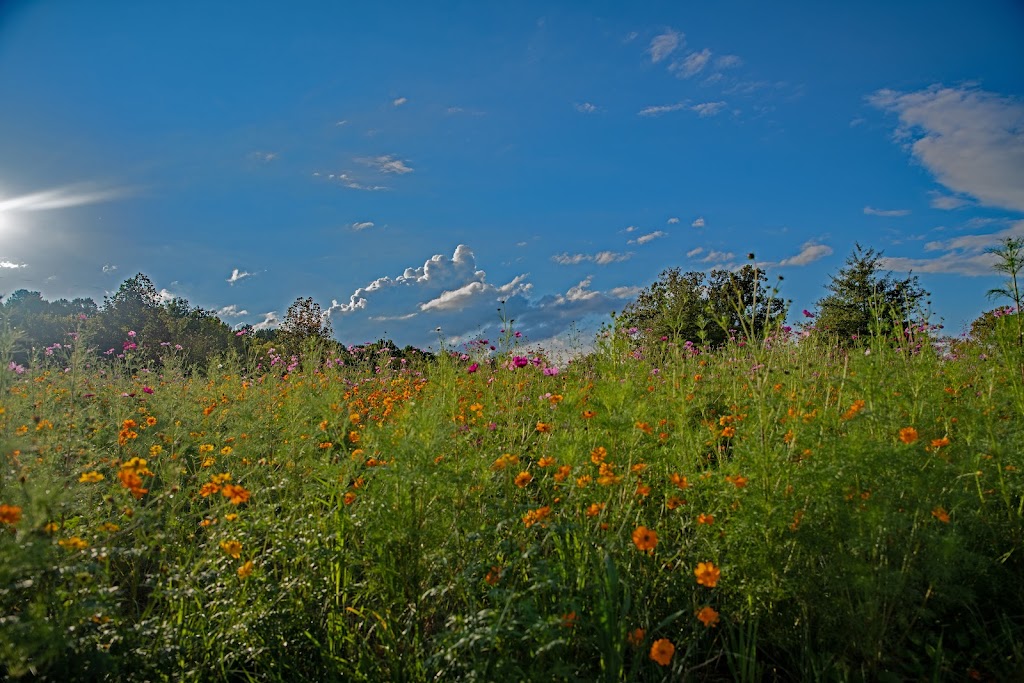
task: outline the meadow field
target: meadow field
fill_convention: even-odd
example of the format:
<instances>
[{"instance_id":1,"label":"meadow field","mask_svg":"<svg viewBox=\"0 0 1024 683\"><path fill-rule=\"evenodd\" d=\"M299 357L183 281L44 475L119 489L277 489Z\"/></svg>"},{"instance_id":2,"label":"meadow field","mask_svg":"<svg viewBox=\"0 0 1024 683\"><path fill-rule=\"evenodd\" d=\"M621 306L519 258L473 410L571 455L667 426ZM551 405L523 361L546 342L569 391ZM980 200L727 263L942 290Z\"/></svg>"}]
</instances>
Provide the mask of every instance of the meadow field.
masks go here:
<instances>
[{"instance_id":1,"label":"meadow field","mask_svg":"<svg viewBox=\"0 0 1024 683\"><path fill-rule=\"evenodd\" d=\"M1024 679L1024 419L1024 354L1010 334L990 342L934 345L925 330L849 345L782 332L756 344L733 341L714 351L666 342L640 347L627 330L606 331L592 352L560 365L495 329L494 336L421 363L353 351L337 359L313 350L291 360L256 346L199 370L183 366L173 346L159 367L141 367L132 350L160 341L126 336L124 357L96 360L84 342L47 350L26 366L5 362L0 379L0 675L10 679L62 681L644 681L681 680L1000 681Z\"/></svg>"}]
</instances>

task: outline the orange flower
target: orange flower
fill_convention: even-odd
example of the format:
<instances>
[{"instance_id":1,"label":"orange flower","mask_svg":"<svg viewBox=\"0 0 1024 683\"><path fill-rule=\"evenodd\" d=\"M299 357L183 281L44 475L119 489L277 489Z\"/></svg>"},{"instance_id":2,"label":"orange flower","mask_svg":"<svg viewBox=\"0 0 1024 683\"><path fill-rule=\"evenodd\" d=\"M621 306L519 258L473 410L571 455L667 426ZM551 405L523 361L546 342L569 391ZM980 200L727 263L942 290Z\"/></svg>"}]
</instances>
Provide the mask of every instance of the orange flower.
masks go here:
<instances>
[{"instance_id":1,"label":"orange flower","mask_svg":"<svg viewBox=\"0 0 1024 683\"><path fill-rule=\"evenodd\" d=\"M674 654L675 648L672 642L667 639L660 639L653 642L650 652L650 659L662 666L668 666Z\"/></svg>"},{"instance_id":2,"label":"orange flower","mask_svg":"<svg viewBox=\"0 0 1024 683\"><path fill-rule=\"evenodd\" d=\"M951 441L948 437L943 437L938 439L933 439L931 442L931 447L934 449L938 449L949 445Z\"/></svg>"},{"instance_id":3,"label":"orange flower","mask_svg":"<svg viewBox=\"0 0 1024 683\"><path fill-rule=\"evenodd\" d=\"M574 628L577 622L578 618L577 613L573 611L566 614L562 615L560 625L565 628Z\"/></svg>"},{"instance_id":4,"label":"orange flower","mask_svg":"<svg viewBox=\"0 0 1024 683\"><path fill-rule=\"evenodd\" d=\"M851 406L842 416L842 420L849 420L856 416L859 411L863 409L865 405L865 401L857 399Z\"/></svg>"},{"instance_id":5,"label":"orange flower","mask_svg":"<svg viewBox=\"0 0 1024 683\"><path fill-rule=\"evenodd\" d=\"M679 475L678 473L673 473L670 475L670 479L674 485L683 490L687 489L690 485L687 479L687 477Z\"/></svg>"},{"instance_id":6,"label":"orange flower","mask_svg":"<svg viewBox=\"0 0 1024 683\"><path fill-rule=\"evenodd\" d=\"M637 628L627 633L627 642L634 646L639 646L643 641L645 637L645 630L642 628Z\"/></svg>"},{"instance_id":7,"label":"orange flower","mask_svg":"<svg viewBox=\"0 0 1024 683\"><path fill-rule=\"evenodd\" d=\"M357 496L354 492L348 491L350 492L346 492L343 498L344 505L350 505L356 501Z\"/></svg>"},{"instance_id":8,"label":"orange flower","mask_svg":"<svg viewBox=\"0 0 1024 683\"><path fill-rule=\"evenodd\" d=\"M247 502L250 499L251 493L242 486L231 484L227 484L221 489L221 494L229 499L232 504L237 505Z\"/></svg>"},{"instance_id":9,"label":"orange flower","mask_svg":"<svg viewBox=\"0 0 1024 683\"><path fill-rule=\"evenodd\" d=\"M714 627L719 623L719 613L710 606L705 606L696 613L697 618L703 623L706 628Z\"/></svg>"},{"instance_id":10,"label":"orange flower","mask_svg":"<svg viewBox=\"0 0 1024 683\"><path fill-rule=\"evenodd\" d=\"M551 457L541 457L537 463L539 467L544 468L553 466L557 464L555 459Z\"/></svg>"},{"instance_id":11,"label":"orange flower","mask_svg":"<svg viewBox=\"0 0 1024 683\"><path fill-rule=\"evenodd\" d=\"M632 539L637 548L642 551L651 552L656 546L658 542L657 533L641 525L636 528L632 535Z\"/></svg>"},{"instance_id":12,"label":"orange flower","mask_svg":"<svg viewBox=\"0 0 1024 683\"><path fill-rule=\"evenodd\" d=\"M703 585L709 588L714 588L719 580L720 576L720 569L710 562L705 563L701 562L694 571L698 585Z\"/></svg>"},{"instance_id":13,"label":"orange flower","mask_svg":"<svg viewBox=\"0 0 1024 683\"><path fill-rule=\"evenodd\" d=\"M913 444L918 438L918 431L913 427L904 427L899 430L899 440L906 444Z\"/></svg>"},{"instance_id":14,"label":"orange flower","mask_svg":"<svg viewBox=\"0 0 1024 683\"><path fill-rule=\"evenodd\" d=\"M502 571L500 566L496 565L493 565L486 575L484 580L488 585L493 586L497 585L500 580Z\"/></svg>"},{"instance_id":15,"label":"orange flower","mask_svg":"<svg viewBox=\"0 0 1024 683\"><path fill-rule=\"evenodd\" d=\"M0 507L0 523L4 523L14 525L20 521L22 516L22 508L18 506L3 504Z\"/></svg>"},{"instance_id":16,"label":"orange flower","mask_svg":"<svg viewBox=\"0 0 1024 683\"><path fill-rule=\"evenodd\" d=\"M547 423L538 421L536 425L536 431L540 433L550 433L553 429L553 423Z\"/></svg>"},{"instance_id":17,"label":"orange flower","mask_svg":"<svg viewBox=\"0 0 1024 683\"><path fill-rule=\"evenodd\" d=\"M698 515L697 522L699 524L706 525L710 525L714 523L714 516L712 515L702 513Z\"/></svg>"},{"instance_id":18,"label":"orange flower","mask_svg":"<svg viewBox=\"0 0 1024 683\"><path fill-rule=\"evenodd\" d=\"M948 513L941 505L931 511L932 516L933 516L941 522L947 524L951 521Z\"/></svg>"},{"instance_id":19,"label":"orange flower","mask_svg":"<svg viewBox=\"0 0 1024 683\"><path fill-rule=\"evenodd\" d=\"M589 517L595 517L599 515L605 508L605 503L593 503L587 508L586 515Z\"/></svg>"},{"instance_id":20,"label":"orange flower","mask_svg":"<svg viewBox=\"0 0 1024 683\"><path fill-rule=\"evenodd\" d=\"M549 506L543 506L535 510L531 510L524 514L522 518L523 523L528 528L535 524L541 524L541 526L545 526L545 520L550 514L551 510Z\"/></svg>"},{"instance_id":21,"label":"orange flower","mask_svg":"<svg viewBox=\"0 0 1024 683\"><path fill-rule=\"evenodd\" d=\"M650 486L638 482L636 489L636 495L645 497L650 494L651 488Z\"/></svg>"},{"instance_id":22,"label":"orange flower","mask_svg":"<svg viewBox=\"0 0 1024 683\"><path fill-rule=\"evenodd\" d=\"M604 462L604 461L607 456L607 451L603 446L599 446L592 450L590 455L590 459L595 465L599 465Z\"/></svg>"},{"instance_id":23,"label":"orange flower","mask_svg":"<svg viewBox=\"0 0 1024 683\"><path fill-rule=\"evenodd\" d=\"M596 416L596 412L592 410L586 410L582 412L582 417L585 419L591 419Z\"/></svg>"},{"instance_id":24,"label":"orange flower","mask_svg":"<svg viewBox=\"0 0 1024 683\"><path fill-rule=\"evenodd\" d=\"M558 470L553 476L556 482L563 482L568 476L571 472L571 466L567 465L561 465Z\"/></svg>"},{"instance_id":25,"label":"orange flower","mask_svg":"<svg viewBox=\"0 0 1024 683\"><path fill-rule=\"evenodd\" d=\"M77 536L73 536L66 539L60 539L57 544L69 550L83 550L88 547L88 542Z\"/></svg>"},{"instance_id":26,"label":"orange flower","mask_svg":"<svg viewBox=\"0 0 1024 683\"><path fill-rule=\"evenodd\" d=\"M640 421L635 422L635 427L640 430L647 434L652 434L653 429L648 423Z\"/></svg>"},{"instance_id":27,"label":"orange flower","mask_svg":"<svg viewBox=\"0 0 1024 683\"><path fill-rule=\"evenodd\" d=\"M670 496L666 503L666 507L670 510L673 510L685 504L686 501L675 496Z\"/></svg>"},{"instance_id":28,"label":"orange flower","mask_svg":"<svg viewBox=\"0 0 1024 683\"><path fill-rule=\"evenodd\" d=\"M521 471L516 477L514 481L517 487L524 488L532 482L533 476L527 471Z\"/></svg>"},{"instance_id":29,"label":"orange flower","mask_svg":"<svg viewBox=\"0 0 1024 683\"><path fill-rule=\"evenodd\" d=\"M740 475L735 476L731 476L727 475L725 480L731 483L737 488L744 488L747 484L749 480L747 478Z\"/></svg>"},{"instance_id":30,"label":"orange flower","mask_svg":"<svg viewBox=\"0 0 1024 683\"><path fill-rule=\"evenodd\" d=\"M221 487L216 484L212 483L206 483L200 488L199 492L200 496L204 497L204 498L217 493L220 491Z\"/></svg>"},{"instance_id":31,"label":"orange flower","mask_svg":"<svg viewBox=\"0 0 1024 683\"><path fill-rule=\"evenodd\" d=\"M729 438L734 437L736 433L736 429L731 426L727 426L721 431L721 436L725 438Z\"/></svg>"}]
</instances>

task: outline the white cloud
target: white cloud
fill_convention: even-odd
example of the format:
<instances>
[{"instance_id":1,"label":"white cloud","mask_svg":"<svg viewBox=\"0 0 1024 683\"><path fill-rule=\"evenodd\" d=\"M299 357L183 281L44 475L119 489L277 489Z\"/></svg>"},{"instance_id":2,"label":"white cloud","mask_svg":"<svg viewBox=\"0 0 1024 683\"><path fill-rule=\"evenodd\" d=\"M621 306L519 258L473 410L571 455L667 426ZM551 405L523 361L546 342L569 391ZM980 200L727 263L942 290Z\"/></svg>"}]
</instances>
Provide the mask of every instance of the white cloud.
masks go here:
<instances>
[{"instance_id":1,"label":"white cloud","mask_svg":"<svg viewBox=\"0 0 1024 683\"><path fill-rule=\"evenodd\" d=\"M407 97L400 97L395 99L394 99L392 103L394 107L399 107L407 103Z\"/></svg>"},{"instance_id":2,"label":"white cloud","mask_svg":"<svg viewBox=\"0 0 1024 683\"><path fill-rule=\"evenodd\" d=\"M686 108L687 104L685 102L681 102L672 105L650 106L645 108L638 112L638 116L659 116L666 113L682 110Z\"/></svg>"},{"instance_id":3,"label":"white cloud","mask_svg":"<svg viewBox=\"0 0 1024 683\"><path fill-rule=\"evenodd\" d=\"M670 217L666 222L671 225L676 224L677 224L681 221L678 217Z\"/></svg>"},{"instance_id":4,"label":"white cloud","mask_svg":"<svg viewBox=\"0 0 1024 683\"><path fill-rule=\"evenodd\" d=\"M278 158L278 154L274 152L258 151L254 151L247 156L251 160L263 163L268 163Z\"/></svg>"},{"instance_id":5,"label":"white cloud","mask_svg":"<svg viewBox=\"0 0 1024 683\"><path fill-rule=\"evenodd\" d=\"M362 182L357 180L347 173L341 173L336 176L332 174L328 177L333 180L335 177L347 187L353 189L367 191L383 191L391 189L387 186L373 185L367 185Z\"/></svg>"},{"instance_id":6,"label":"white cloud","mask_svg":"<svg viewBox=\"0 0 1024 683\"><path fill-rule=\"evenodd\" d=\"M986 252L987 248L998 247L1000 241L1006 238L1024 238L1024 220L1017 220L1002 230L992 233L978 233L958 236L950 239L929 242L924 245L925 252L942 252L937 256L930 258L884 257L879 261L882 267L891 270L904 272L956 274L967 276L991 276L995 274L993 266L998 263L998 256ZM991 221L975 221L968 224L969 227L980 227Z\"/></svg>"},{"instance_id":7,"label":"white cloud","mask_svg":"<svg viewBox=\"0 0 1024 683\"><path fill-rule=\"evenodd\" d=\"M704 217L699 217L691 223L691 227L696 228L702 228L706 225Z\"/></svg>"},{"instance_id":8,"label":"white cloud","mask_svg":"<svg viewBox=\"0 0 1024 683\"><path fill-rule=\"evenodd\" d=\"M726 102L722 101L718 101L714 102L707 102L698 104L689 108L696 113L702 118L704 118L716 115L722 111L726 106Z\"/></svg>"},{"instance_id":9,"label":"white cloud","mask_svg":"<svg viewBox=\"0 0 1024 683\"><path fill-rule=\"evenodd\" d=\"M597 106L589 102L580 103L574 104L574 108L579 112L584 113L593 113L598 111L599 109Z\"/></svg>"},{"instance_id":10,"label":"white cloud","mask_svg":"<svg viewBox=\"0 0 1024 683\"><path fill-rule=\"evenodd\" d=\"M118 265L111 265L110 264L102 266L102 273L109 274L114 272L118 269Z\"/></svg>"},{"instance_id":11,"label":"white cloud","mask_svg":"<svg viewBox=\"0 0 1024 683\"><path fill-rule=\"evenodd\" d=\"M972 202L963 198L951 195L947 195L937 191L933 191L929 193L931 195L930 206L937 209L944 210L954 210L971 204Z\"/></svg>"},{"instance_id":12,"label":"white cloud","mask_svg":"<svg viewBox=\"0 0 1024 683\"><path fill-rule=\"evenodd\" d=\"M0 198L0 212L35 211L60 209L114 200L127 196L130 191L126 188L105 188L88 184L79 184L60 187L7 198Z\"/></svg>"},{"instance_id":13,"label":"white cloud","mask_svg":"<svg viewBox=\"0 0 1024 683\"><path fill-rule=\"evenodd\" d=\"M648 51L651 57L652 63L657 63L663 60L681 45L685 40L684 34L670 29L664 33L659 35L652 39Z\"/></svg>"},{"instance_id":14,"label":"white cloud","mask_svg":"<svg viewBox=\"0 0 1024 683\"><path fill-rule=\"evenodd\" d=\"M216 311L216 315L221 318L239 318L248 315L248 310L241 310L234 304L232 304L221 308Z\"/></svg>"},{"instance_id":15,"label":"white cloud","mask_svg":"<svg viewBox=\"0 0 1024 683\"><path fill-rule=\"evenodd\" d=\"M632 240L627 241L630 244L642 245L659 238L667 236L665 232L659 230L642 235Z\"/></svg>"},{"instance_id":16,"label":"white cloud","mask_svg":"<svg viewBox=\"0 0 1024 683\"><path fill-rule=\"evenodd\" d=\"M867 215L871 215L883 217L900 217L908 215L912 212L906 209L888 210L877 209L870 206L865 206L863 209L863 213Z\"/></svg>"},{"instance_id":17,"label":"white cloud","mask_svg":"<svg viewBox=\"0 0 1024 683\"><path fill-rule=\"evenodd\" d=\"M251 327L255 330L262 330L280 327L281 322L276 312L272 312L263 313L264 316L264 320L257 323Z\"/></svg>"},{"instance_id":18,"label":"white cloud","mask_svg":"<svg viewBox=\"0 0 1024 683\"><path fill-rule=\"evenodd\" d=\"M159 303L167 303L174 300L177 296L165 288L161 288L157 294Z\"/></svg>"},{"instance_id":19,"label":"white cloud","mask_svg":"<svg viewBox=\"0 0 1024 683\"><path fill-rule=\"evenodd\" d=\"M23 263L19 263L13 262L5 259L0 261L0 269L17 269L26 268L27 264Z\"/></svg>"},{"instance_id":20,"label":"white cloud","mask_svg":"<svg viewBox=\"0 0 1024 683\"><path fill-rule=\"evenodd\" d=\"M675 63L671 66L671 70L675 71L680 78L690 78L701 72L707 65L711 58L712 53L710 49L705 49L699 52L693 52L680 62Z\"/></svg>"},{"instance_id":21,"label":"white cloud","mask_svg":"<svg viewBox=\"0 0 1024 683\"><path fill-rule=\"evenodd\" d=\"M607 291L608 296L618 299L631 299L637 296L641 292L643 291L643 288L638 286L621 286L619 287L615 287Z\"/></svg>"},{"instance_id":22,"label":"white cloud","mask_svg":"<svg viewBox=\"0 0 1024 683\"><path fill-rule=\"evenodd\" d=\"M907 93L882 89L868 97L868 102L881 109L898 114L900 124L896 133L898 140L909 141L909 149L914 158L933 174L940 183L954 192L966 194L989 206L1024 211L1024 102L972 87L950 88L934 85L923 90Z\"/></svg>"},{"instance_id":23,"label":"white cloud","mask_svg":"<svg viewBox=\"0 0 1024 683\"><path fill-rule=\"evenodd\" d=\"M809 264L833 253L833 249L829 246L812 242L807 242L801 247L801 251L797 254L791 257L786 258L779 262L778 266L803 266Z\"/></svg>"},{"instance_id":24,"label":"white cloud","mask_svg":"<svg viewBox=\"0 0 1024 683\"><path fill-rule=\"evenodd\" d=\"M391 155L381 155L374 157L358 158L357 161L366 165L374 168L381 173L400 175L413 172L414 169L408 166L402 160L398 159Z\"/></svg>"},{"instance_id":25,"label":"white cloud","mask_svg":"<svg viewBox=\"0 0 1024 683\"><path fill-rule=\"evenodd\" d=\"M739 67L743 64L743 60L739 56L730 54L721 56L715 59L714 64L715 68L721 70Z\"/></svg>"},{"instance_id":26,"label":"white cloud","mask_svg":"<svg viewBox=\"0 0 1024 683\"><path fill-rule=\"evenodd\" d=\"M624 229L626 233L630 233L635 231L639 229L638 226L631 225Z\"/></svg>"},{"instance_id":27,"label":"white cloud","mask_svg":"<svg viewBox=\"0 0 1024 683\"><path fill-rule=\"evenodd\" d=\"M701 259L702 262L707 263L716 261L723 262L734 258L735 254L731 252L713 251L707 253L705 257Z\"/></svg>"},{"instance_id":28,"label":"white cloud","mask_svg":"<svg viewBox=\"0 0 1024 683\"><path fill-rule=\"evenodd\" d=\"M608 251L602 251L592 255L578 253L574 254L565 253L553 256L551 260L560 265L575 265L586 262L590 262L600 265L605 265L628 260L634 255L630 252L623 253Z\"/></svg>"},{"instance_id":29,"label":"white cloud","mask_svg":"<svg viewBox=\"0 0 1024 683\"><path fill-rule=\"evenodd\" d=\"M634 40L639 36L638 32L632 31L623 38L623 42L626 43L632 42Z\"/></svg>"},{"instance_id":30,"label":"white cloud","mask_svg":"<svg viewBox=\"0 0 1024 683\"><path fill-rule=\"evenodd\" d=\"M245 278L250 277L252 273L241 271L237 268L234 268L230 277L226 281L231 285Z\"/></svg>"},{"instance_id":31,"label":"white cloud","mask_svg":"<svg viewBox=\"0 0 1024 683\"><path fill-rule=\"evenodd\" d=\"M356 231L359 231L371 228L373 228L375 224L369 220L364 222L356 222L352 223L351 228Z\"/></svg>"},{"instance_id":32,"label":"white cloud","mask_svg":"<svg viewBox=\"0 0 1024 683\"><path fill-rule=\"evenodd\" d=\"M688 258L693 258L700 254L704 251L702 247L697 247L685 253Z\"/></svg>"},{"instance_id":33,"label":"white cloud","mask_svg":"<svg viewBox=\"0 0 1024 683\"><path fill-rule=\"evenodd\" d=\"M335 124L335 126L343 126L348 125L349 122L346 120L338 120Z\"/></svg>"}]
</instances>

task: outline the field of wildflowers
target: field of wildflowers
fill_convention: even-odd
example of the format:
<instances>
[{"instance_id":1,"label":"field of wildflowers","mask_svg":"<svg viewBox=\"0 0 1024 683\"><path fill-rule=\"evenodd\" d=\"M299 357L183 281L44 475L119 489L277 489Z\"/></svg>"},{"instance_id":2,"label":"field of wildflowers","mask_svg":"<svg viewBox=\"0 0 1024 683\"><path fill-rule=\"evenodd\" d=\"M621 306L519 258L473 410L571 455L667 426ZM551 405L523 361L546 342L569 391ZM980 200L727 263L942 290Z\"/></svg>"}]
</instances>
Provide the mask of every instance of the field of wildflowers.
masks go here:
<instances>
[{"instance_id":1,"label":"field of wildflowers","mask_svg":"<svg viewBox=\"0 0 1024 683\"><path fill-rule=\"evenodd\" d=\"M780 335L758 344L736 341L714 352L667 343L640 349L627 331L606 333L593 353L560 366L517 345L511 333L425 364L307 355L275 363L264 353L226 357L202 373L181 366L171 346L160 368L138 367L128 346L123 357L97 361L77 341L0 374L0 674L33 680L427 681L890 680L1018 680L1024 677L1024 454L1024 355L1015 343L934 348L925 337L863 340L854 348Z\"/></svg>"}]
</instances>

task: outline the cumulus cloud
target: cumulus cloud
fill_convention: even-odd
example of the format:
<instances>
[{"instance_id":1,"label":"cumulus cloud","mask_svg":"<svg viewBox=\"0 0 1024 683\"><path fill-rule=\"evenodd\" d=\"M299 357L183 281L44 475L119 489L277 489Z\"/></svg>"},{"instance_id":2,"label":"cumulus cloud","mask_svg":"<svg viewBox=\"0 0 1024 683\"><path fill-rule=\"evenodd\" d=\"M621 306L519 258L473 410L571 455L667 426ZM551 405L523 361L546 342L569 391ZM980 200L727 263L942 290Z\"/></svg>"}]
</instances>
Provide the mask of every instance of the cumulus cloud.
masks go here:
<instances>
[{"instance_id":1,"label":"cumulus cloud","mask_svg":"<svg viewBox=\"0 0 1024 683\"><path fill-rule=\"evenodd\" d=\"M241 280L251 276L253 274L248 272L242 271L238 268L234 268L230 277L226 281L231 285L232 285Z\"/></svg>"},{"instance_id":2,"label":"cumulus cloud","mask_svg":"<svg viewBox=\"0 0 1024 683\"><path fill-rule=\"evenodd\" d=\"M248 311L243 309L240 310L235 303L221 308L216 311L216 315L221 318L239 318L248 315Z\"/></svg>"},{"instance_id":3,"label":"cumulus cloud","mask_svg":"<svg viewBox=\"0 0 1024 683\"><path fill-rule=\"evenodd\" d=\"M400 97L395 99L394 99L392 103L394 107L399 107L407 103L407 97Z\"/></svg>"},{"instance_id":4,"label":"cumulus cloud","mask_svg":"<svg viewBox=\"0 0 1024 683\"><path fill-rule=\"evenodd\" d=\"M704 70L711 58L712 54L711 50L706 48L699 52L693 52L681 61L673 64L671 68L675 72L678 77L686 79L693 77Z\"/></svg>"},{"instance_id":5,"label":"cumulus cloud","mask_svg":"<svg viewBox=\"0 0 1024 683\"><path fill-rule=\"evenodd\" d=\"M351 228L356 231L361 231L366 229L373 228L375 224L369 220L364 222L356 222L352 223Z\"/></svg>"},{"instance_id":6,"label":"cumulus cloud","mask_svg":"<svg viewBox=\"0 0 1024 683\"><path fill-rule=\"evenodd\" d=\"M592 289L592 277L587 277L564 292L534 299L526 274L521 274L502 284L489 283L484 271L477 268L475 255L468 245L459 245L452 256L435 255L421 266L406 268L401 275L381 277L363 287L358 288L343 302L333 300L327 314L341 319L335 328L342 331L349 341L362 342L386 336L401 344L427 346L437 341L435 330L438 326L449 343L475 333L495 317L495 308L502 305L507 315L516 320L516 327L534 339L549 338L565 331L574 321L579 322L594 316L607 314L633 293L629 288L619 287L607 293ZM596 263L597 256L590 256L591 262Z\"/></svg>"},{"instance_id":7,"label":"cumulus cloud","mask_svg":"<svg viewBox=\"0 0 1024 683\"><path fill-rule=\"evenodd\" d=\"M671 225L676 224L677 224L681 221L678 217L670 217L666 222Z\"/></svg>"},{"instance_id":8,"label":"cumulus cloud","mask_svg":"<svg viewBox=\"0 0 1024 683\"><path fill-rule=\"evenodd\" d=\"M798 254L784 259L779 262L778 266L803 266L809 264L833 253L833 249L827 245L816 243L812 241L802 245L801 250Z\"/></svg>"},{"instance_id":9,"label":"cumulus cloud","mask_svg":"<svg viewBox=\"0 0 1024 683\"><path fill-rule=\"evenodd\" d=\"M696 228L702 228L706 225L704 217L699 217L691 223L691 227Z\"/></svg>"},{"instance_id":10,"label":"cumulus cloud","mask_svg":"<svg viewBox=\"0 0 1024 683\"><path fill-rule=\"evenodd\" d=\"M390 188L386 186L366 184L362 181L355 178L348 173L341 173L336 176L333 174L329 175L329 179L337 179L348 188L365 191L380 191L389 190Z\"/></svg>"},{"instance_id":11,"label":"cumulus cloud","mask_svg":"<svg viewBox=\"0 0 1024 683\"><path fill-rule=\"evenodd\" d=\"M865 206L863 209L863 214L884 217L901 217L911 214L910 210L903 209L889 210L877 209L870 206Z\"/></svg>"},{"instance_id":12,"label":"cumulus cloud","mask_svg":"<svg viewBox=\"0 0 1024 683\"><path fill-rule=\"evenodd\" d=\"M724 262L734 258L735 254L732 252L712 251L707 253L701 261L705 263L718 262Z\"/></svg>"},{"instance_id":13,"label":"cumulus cloud","mask_svg":"<svg viewBox=\"0 0 1024 683\"><path fill-rule=\"evenodd\" d=\"M639 293L643 291L643 288L638 286L622 286L609 289L607 293L610 297L618 299L634 299Z\"/></svg>"},{"instance_id":14,"label":"cumulus cloud","mask_svg":"<svg viewBox=\"0 0 1024 683\"><path fill-rule=\"evenodd\" d=\"M685 40L684 34L670 29L665 32L653 38L648 49L652 63L657 63L663 60L679 47Z\"/></svg>"},{"instance_id":15,"label":"cumulus cloud","mask_svg":"<svg viewBox=\"0 0 1024 683\"><path fill-rule=\"evenodd\" d=\"M590 262L600 265L606 265L627 260L631 258L633 254L629 252L622 253L609 251L602 251L592 255L579 253L575 254L571 254L565 253L553 256L551 260L560 265L575 265L586 262Z\"/></svg>"},{"instance_id":16,"label":"cumulus cloud","mask_svg":"<svg viewBox=\"0 0 1024 683\"><path fill-rule=\"evenodd\" d=\"M394 157L393 155L382 155L374 157L357 158L356 161L371 167L384 174L395 174L402 175L413 172L414 169L410 167L403 161Z\"/></svg>"},{"instance_id":17,"label":"cumulus cloud","mask_svg":"<svg viewBox=\"0 0 1024 683\"><path fill-rule=\"evenodd\" d=\"M0 269L19 269L26 268L28 264L22 263L18 263L8 260L4 259L0 261Z\"/></svg>"},{"instance_id":18,"label":"cumulus cloud","mask_svg":"<svg viewBox=\"0 0 1024 683\"><path fill-rule=\"evenodd\" d=\"M665 232L658 230L640 236L627 242L630 244L642 245L659 238L667 236Z\"/></svg>"},{"instance_id":19,"label":"cumulus cloud","mask_svg":"<svg viewBox=\"0 0 1024 683\"><path fill-rule=\"evenodd\" d=\"M714 102L699 103L689 108L696 113L702 118L710 117L719 114L725 107L727 102L721 101Z\"/></svg>"},{"instance_id":20,"label":"cumulus cloud","mask_svg":"<svg viewBox=\"0 0 1024 683\"><path fill-rule=\"evenodd\" d=\"M891 90L879 90L867 98L870 104L899 116L896 138L906 144L913 158L933 174L938 182L954 192L969 195L985 205L1020 211L1024 208L1024 102L972 87L946 87L935 85L925 89L907 93Z\"/></svg>"},{"instance_id":21,"label":"cumulus cloud","mask_svg":"<svg viewBox=\"0 0 1024 683\"><path fill-rule=\"evenodd\" d=\"M681 110L687 108L685 101L670 105L648 106L638 112L638 115L648 117L655 116L659 116L663 114Z\"/></svg>"},{"instance_id":22,"label":"cumulus cloud","mask_svg":"<svg viewBox=\"0 0 1024 683\"><path fill-rule=\"evenodd\" d=\"M276 312L272 311L263 314L264 318L265 319L251 326L255 330L260 330L276 328L280 326L281 322Z\"/></svg>"},{"instance_id":23,"label":"cumulus cloud","mask_svg":"<svg viewBox=\"0 0 1024 683\"><path fill-rule=\"evenodd\" d=\"M584 113L592 113L597 112L599 108L595 105L589 102L588 102L574 104L574 108L579 112Z\"/></svg>"}]
</instances>

